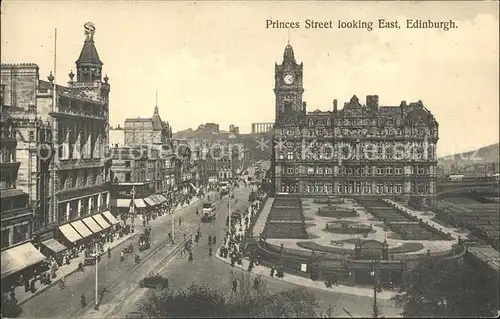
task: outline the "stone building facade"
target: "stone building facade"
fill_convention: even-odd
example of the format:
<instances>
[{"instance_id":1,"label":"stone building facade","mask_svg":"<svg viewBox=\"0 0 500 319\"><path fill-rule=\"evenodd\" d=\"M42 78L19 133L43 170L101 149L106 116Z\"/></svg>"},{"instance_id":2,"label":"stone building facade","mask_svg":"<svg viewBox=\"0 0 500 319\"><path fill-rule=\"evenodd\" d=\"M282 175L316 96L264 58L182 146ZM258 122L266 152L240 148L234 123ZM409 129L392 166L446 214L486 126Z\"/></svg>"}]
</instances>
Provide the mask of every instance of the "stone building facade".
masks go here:
<instances>
[{"instance_id":1,"label":"stone building facade","mask_svg":"<svg viewBox=\"0 0 500 319\"><path fill-rule=\"evenodd\" d=\"M162 121L159 112L158 106L155 106L154 113L151 118L130 118L125 121L124 133L125 143L126 146L151 145L171 145L172 141L172 131L168 122Z\"/></svg>"},{"instance_id":2,"label":"stone building facade","mask_svg":"<svg viewBox=\"0 0 500 319\"><path fill-rule=\"evenodd\" d=\"M421 101L410 103L403 102L398 106L380 106L378 96L372 95L366 97L366 104L362 104L355 95L340 110L335 99L331 110L307 112L306 103L303 99L303 63L296 62L292 45L287 45L284 52L282 64L275 64L275 120L273 138L274 145L272 154L273 188L275 193L298 194L308 196L372 196L401 197L427 207L435 205L436 181L436 144L438 140L438 124L434 117Z\"/></svg>"},{"instance_id":3,"label":"stone building facade","mask_svg":"<svg viewBox=\"0 0 500 319\"><path fill-rule=\"evenodd\" d=\"M21 163L17 158L16 145L17 147L17 129L9 111L9 106L4 105L4 91L5 85L2 84L0 129L0 171L1 233L1 250L28 241L31 239L32 218L33 217L32 210L29 204L29 195L22 190L16 187L18 177L18 173Z\"/></svg>"},{"instance_id":4,"label":"stone building facade","mask_svg":"<svg viewBox=\"0 0 500 319\"><path fill-rule=\"evenodd\" d=\"M35 211L34 226L33 231L36 239L43 240L53 237L59 226L73 220L105 210L109 202L109 163L106 156L108 152L109 96L110 87L107 75L102 79L102 64L94 43L95 28L92 23L87 23L85 29L85 41L76 65L76 75L70 72L67 86L56 85L54 76L50 74L47 81L39 79L37 64L9 65L2 65L2 83L6 84L6 98L15 108L13 115L14 120L19 122L23 137L18 145L23 160L19 171L26 179L22 178L20 186L27 190ZM46 150L47 156L40 155L38 149ZM44 130L45 125L50 127L50 131Z\"/></svg>"},{"instance_id":5,"label":"stone building facade","mask_svg":"<svg viewBox=\"0 0 500 319\"><path fill-rule=\"evenodd\" d=\"M111 150L113 164L111 168L112 187L111 190L111 210L116 215L121 215L123 219L130 212L141 213L148 212L165 202L170 188L169 181L165 175L170 171L165 166L166 160L160 156L160 150L143 147L116 147ZM161 197L155 195L162 195Z\"/></svg>"}]
</instances>

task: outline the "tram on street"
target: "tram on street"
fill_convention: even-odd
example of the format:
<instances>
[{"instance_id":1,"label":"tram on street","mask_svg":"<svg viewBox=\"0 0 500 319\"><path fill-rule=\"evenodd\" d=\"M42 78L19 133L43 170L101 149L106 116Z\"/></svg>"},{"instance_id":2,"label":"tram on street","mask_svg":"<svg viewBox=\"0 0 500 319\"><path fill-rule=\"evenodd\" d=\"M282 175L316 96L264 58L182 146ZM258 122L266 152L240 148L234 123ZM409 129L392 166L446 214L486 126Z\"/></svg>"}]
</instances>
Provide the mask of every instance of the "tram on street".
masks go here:
<instances>
[{"instance_id":1,"label":"tram on street","mask_svg":"<svg viewBox=\"0 0 500 319\"><path fill-rule=\"evenodd\" d=\"M203 203L202 210L202 221L207 222L212 220L216 218L216 214L217 206L215 202L213 201L207 201Z\"/></svg>"}]
</instances>

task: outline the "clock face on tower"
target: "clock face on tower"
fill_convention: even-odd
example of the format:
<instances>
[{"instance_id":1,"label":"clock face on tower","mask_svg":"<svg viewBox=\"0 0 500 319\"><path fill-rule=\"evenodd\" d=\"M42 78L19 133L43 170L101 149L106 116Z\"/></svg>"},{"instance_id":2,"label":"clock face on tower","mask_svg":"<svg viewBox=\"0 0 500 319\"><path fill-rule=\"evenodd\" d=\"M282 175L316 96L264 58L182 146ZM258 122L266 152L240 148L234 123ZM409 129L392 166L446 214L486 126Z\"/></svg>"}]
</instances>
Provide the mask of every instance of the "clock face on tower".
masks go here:
<instances>
[{"instance_id":1,"label":"clock face on tower","mask_svg":"<svg viewBox=\"0 0 500 319\"><path fill-rule=\"evenodd\" d=\"M283 79L284 79L284 82L289 85L293 83L294 79L294 76L291 74L286 74Z\"/></svg>"}]
</instances>

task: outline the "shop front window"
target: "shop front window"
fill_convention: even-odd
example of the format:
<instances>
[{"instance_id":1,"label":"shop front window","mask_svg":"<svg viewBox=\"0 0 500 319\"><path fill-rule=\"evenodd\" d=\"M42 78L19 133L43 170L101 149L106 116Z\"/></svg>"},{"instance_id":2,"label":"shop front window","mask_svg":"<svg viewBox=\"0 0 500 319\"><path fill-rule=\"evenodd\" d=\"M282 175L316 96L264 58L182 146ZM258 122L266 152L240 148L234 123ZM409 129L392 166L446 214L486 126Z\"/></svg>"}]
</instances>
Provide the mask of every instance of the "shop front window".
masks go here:
<instances>
[{"instance_id":1,"label":"shop front window","mask_svg":"<svg viewBox=\"0 0 500 319\"><path fill-rule=\"evenodd\" d=\"M11 229L3 229L1 232L1 247L2 249L10 246L10 235Z\"/></svg>"},{"instance_id":2,"label":"shop front window","mask_svg":"<svg viewBox=\"0 0 500 319\"><path fill-rule=\"evenodd\" d=\"M28 238L28 224L23 224L25 225L18 225L14 226L14 235L13 244L19 243L27 240Z\"/></svg>"}]
</instances>

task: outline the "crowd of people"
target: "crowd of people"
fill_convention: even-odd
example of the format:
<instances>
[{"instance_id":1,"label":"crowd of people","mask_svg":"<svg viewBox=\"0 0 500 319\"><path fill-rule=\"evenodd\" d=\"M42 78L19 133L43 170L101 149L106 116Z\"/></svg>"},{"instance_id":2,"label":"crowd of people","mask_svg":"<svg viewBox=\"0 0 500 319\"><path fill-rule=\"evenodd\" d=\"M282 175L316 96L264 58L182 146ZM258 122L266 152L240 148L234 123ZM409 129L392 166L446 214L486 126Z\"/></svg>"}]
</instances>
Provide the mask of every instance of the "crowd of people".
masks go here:
<instances>
[{"instance_id":1,"label":"crowd of people","mask_svg":"<svg viewBox=\"0 0 500 319\"><path fill-rule=\"evenodd\" d=\"M10 286L8 297L15 303L19 302L16 295L16 287L24 287L24 292L27 293L29 292L34 293L38 290L35 284L39 281L41 285L50 285L54 279L58 278L58 272L59 268L65 265L70 265L73 260L78 258L82 253L86 259L87 258L93 256L99 255L104 253L104 244L115 241L118 236L118 231L110 230L110 231L85 243L79 243L72 247L60 253L48 256L47 258L38 269L33 270L31 274L24 273L20 275L16 283ZM60 282L60 289L65 288L65 281L63 277ZM79 262L77 270L83 271L83 263ZM96 255L96 243L98 251Z\"/></svg>"},{"instance_id":2,"label":"crowd of people","mask_svg":"<svg viewBox=\"0 0 500 319\"><path fill-rule=\"evenodd\" d=\"M248 206L244 213L238 210L234 213L234 217L231 218L231 228L226 230L226 234L219 252L220 256L226 259L229 258L232 266L236 264L242 265L242 260L245 255L245 239L248 235L257 218L257 213L262 203L262 200L257 199ZM256 262L258 265L258 256L251 257L250 270Z\"/></svg>"}]
</instances>

